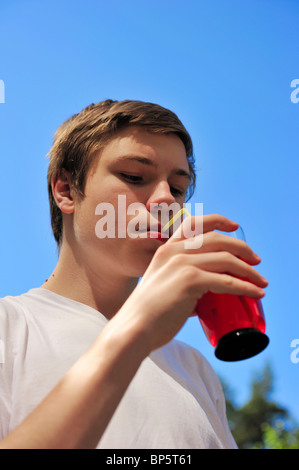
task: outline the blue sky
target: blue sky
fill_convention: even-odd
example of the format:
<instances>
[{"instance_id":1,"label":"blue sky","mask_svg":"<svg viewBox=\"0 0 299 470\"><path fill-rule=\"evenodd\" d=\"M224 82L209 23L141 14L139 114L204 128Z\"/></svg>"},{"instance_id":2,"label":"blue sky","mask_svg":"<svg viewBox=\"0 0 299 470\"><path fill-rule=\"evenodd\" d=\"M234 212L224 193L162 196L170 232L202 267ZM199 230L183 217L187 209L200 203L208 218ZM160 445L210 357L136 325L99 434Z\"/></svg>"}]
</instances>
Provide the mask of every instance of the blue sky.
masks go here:
<instances>
[{"instance_id":1,"label":"blue sky","mask_svg":"<svg viewBox=\"0 0 299 470\"><path fill-rule=\"evenodd\" d=\"M177 337L199 349L208 359L218 374L228 382L240 405L248 398L249 385L254 373L262 371L267 361L271 364L275 378L273 398L288 409L299 422L299 364L291 361L291 342L299 337L299 325L297 301L298 277L298 156L299 104L291 101L291 81L299 78L299 2L288 0L79 0L2 0L0 4L0 79L5 83L5 103L0 103L0 202L1 216L0 249L1 257L0 296L19 294L42 284L57 263L57 252L50 228L46 182L47 163L46 155L51 145L53 134L61 122L90 103L108 99L135 99L156 102L176 112L190 133L194 144L198 179L196 192L190 202L203 202L204 213L221 213L239 222L245 230L247 241L263 260L257 269L270 281L263 303L271 345L257 357L236 363L224 363L215 358L213 350L204 336L197 318L190 318Z\"/></svg>"}]
</instances>

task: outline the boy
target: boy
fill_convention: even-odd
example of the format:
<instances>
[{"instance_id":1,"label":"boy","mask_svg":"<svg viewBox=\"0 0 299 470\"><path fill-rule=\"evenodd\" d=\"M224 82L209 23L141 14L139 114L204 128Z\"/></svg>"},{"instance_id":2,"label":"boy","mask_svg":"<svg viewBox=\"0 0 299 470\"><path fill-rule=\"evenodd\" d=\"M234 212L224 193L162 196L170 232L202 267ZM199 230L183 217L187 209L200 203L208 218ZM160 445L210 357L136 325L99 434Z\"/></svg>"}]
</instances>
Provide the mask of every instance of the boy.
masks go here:
<instances>
[{"instance_id":1,"label":"boy","mask_svg":"<svg viewBox=\"0 0 299 470\"><path fill-rule=\"evenodd\" d=\"M1 365L0 380L1 390L0 403L2 448L180 448L236 448L228 427L222 391L214 372L198 351L173 339L189 316L194 315L197 299L208 291L262 298L267 281L252 267L261 261L245 242L217 233L215 229L228 232L235 230L239 225L218 214L203 216L202 223L203 239L201 246L192 250L185 248L183 225L168 238L163 235L159 208L176 204L181 208L187 195L194 188L195 176L191 138L175 113L154 104L128 100L120 102L108 100L89 106L62 125L57 131L50 153L48 183L52 229L59 248L59 257L56 268L43 285L19 296L0 299L0 334L5 346L5 362ZM116 209L112 236L105 236L100 209L105 204ZM138 224L144 228L132 237L122 229L132 221L134 213L127 210L135 204L140 208ZM127 219L123 220L118 204L119 195L124 196ZM192 217L191 226L196 229L196 217Z\"/></svg>"}]
</instances>

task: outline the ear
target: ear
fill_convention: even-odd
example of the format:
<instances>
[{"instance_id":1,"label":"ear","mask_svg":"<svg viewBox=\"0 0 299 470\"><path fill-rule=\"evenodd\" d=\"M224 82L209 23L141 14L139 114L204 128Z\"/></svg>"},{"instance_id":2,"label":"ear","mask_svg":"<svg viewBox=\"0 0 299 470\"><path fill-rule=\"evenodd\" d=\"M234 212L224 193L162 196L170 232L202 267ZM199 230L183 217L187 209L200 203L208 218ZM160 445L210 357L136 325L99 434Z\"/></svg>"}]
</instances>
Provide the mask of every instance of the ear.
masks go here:
<instances>
[{"instance_id":1,"label":"ear","mask_svg":"<svg viewBox=\"0 0 299 470\"><path fill-rule=\"evenodd\" d=\"M53 196L57 205L63 213L68 214L72 214L74 211L74 203L73 190L70 181L69 173L66 170L62 169L59 174L52 178L52 190Z\"/></svg>"}]
</instances>

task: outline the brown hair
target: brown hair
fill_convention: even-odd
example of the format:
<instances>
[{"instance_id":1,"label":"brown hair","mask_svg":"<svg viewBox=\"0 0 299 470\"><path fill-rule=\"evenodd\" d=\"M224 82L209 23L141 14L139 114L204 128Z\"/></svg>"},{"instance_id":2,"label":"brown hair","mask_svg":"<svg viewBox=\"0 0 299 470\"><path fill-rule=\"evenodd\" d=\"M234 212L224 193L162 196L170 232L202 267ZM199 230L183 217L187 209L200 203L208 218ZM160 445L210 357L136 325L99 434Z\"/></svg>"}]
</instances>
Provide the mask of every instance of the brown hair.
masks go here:
<instances>
[{"instance_id":1,"label":"brown hair","mask_svg":"<svg viewBox=\"0 0 299 470\"><path fill-rule=\"evenodd\" d=\"M86 177L97 152L104 147L117 131L124 127L132 125L144 126L150 132L164 134L174 133L181 139L185 147L191 175L191 181L188 190L188 199L192 196L195 185L195 174L192 142L189 134L177 116L171 111L156 104L145 102L128 100L122 101L105 100L96 104L92 104L85 108L79 113L74 115L60 126L55 133L53 144L48 154L50 158L47 177L48 183L48 190L50 206L51 224L54 236L59 246L62 241L62 214L54 199L52 191L51 180L57 177L63 169L69 173L72 186L78 195L83 198Z\"/></svg>"}]
</instances>

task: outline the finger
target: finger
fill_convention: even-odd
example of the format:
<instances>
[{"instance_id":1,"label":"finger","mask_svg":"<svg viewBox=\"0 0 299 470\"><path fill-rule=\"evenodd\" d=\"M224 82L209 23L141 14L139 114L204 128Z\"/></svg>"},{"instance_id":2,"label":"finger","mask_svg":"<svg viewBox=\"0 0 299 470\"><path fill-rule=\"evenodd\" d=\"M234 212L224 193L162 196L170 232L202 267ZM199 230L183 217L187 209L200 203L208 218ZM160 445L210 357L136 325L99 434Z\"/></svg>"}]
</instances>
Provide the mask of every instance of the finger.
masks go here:
<instances>
[{"instance_id":1,"label":"finger","mask_svg":"<svg viewBox=\"0 0 299 470\"><path fill-rule=\"evenodd\" d=\"M227 232L231 232L236 230L239 226L240 225L236 222L224 216L217 214L209 214L205 216L203 216L203 225L204 233L208 232L212 230L222 230Z\"/></svg>"},{"instance_id":2,"label":"finger","mask_svg":"<svg viewBox=\"0 0 299 470\"><path fill-rule=\"evenodd\" d=\"M198 254L186 257L186 260L193 265L198 267L203 270L211 272L222 273L231 275L253 283L260 287L265 287L268 285L268 281L255 269L247 263L239 259L227 252L223 252L219 253L210 253Z\"/></svg>"},{"instance_id":3,"label":"finger","mask_svg":"<svg viewBox=\"0 0 299 470\"><path fill-rule=\"evenodd\" d=\"M167 243L179 241L187 238L192 237L214 230L221 230L226 232L230 232L234 231L238 228L239 224L231 220L224 216L217 214L211 214L203 216L192 216L185 218L178 228L176 229L171 237Z\"/></svg>"},{"instance_id":4,"label":"finger","mask_svg":"<svg viewBox=\"0 0 299 470\"><path fill-rule=\"evenodd\" d=\"M239 258L247 263L252 265L256 265L260 263L261 259L260 258L245 241L234 238L227 235L216 232L212 231L214 232L209 232L204 235L202 245L200 249L200 253L217 252L221 251L228 252Z\"/></svg>"},{"instance_id":5,"label":"finger","mask_svg":"<svg viewBox=\"0 0 299 470\"><path fill-rule=\"evenodd\" d=\"M252 249L245 241L241 240L228 236L224 234L213 232L206 234L203 248L201 253L213 251L212 252L226 251L249 264L256 265L260 263L261 259Z\"/></svg>"},{"instance_id":6,"label":"finger","mask_svg":"<svg viewBox=\"0 0 299 470\"><path fill-rule=\"evenodd\" d=\"M213 293L224 294L224 293L228 294L245 296L257 299L264 297L265 293L263 289L250 282L231 276L227 274L215 273L204 271L204 277L201 273L201 278L204 279L204 283L207 288L207 290ZM199 286L198 291L203 292Z\"/></svg>"},{"instance_id":7,"label":"finger","mask_svg":"<svg viewBox=\"0 0 299 470\"><path fill-rule=\"evenodd\" d=\"M245 241L237 239L233 237L213 231L211 231L204 234L195 236L190 239L176 239L177 243L172 245L176 253L186 253L193 255L200 253L216 252L223 251L228 252L241 259L251 265L256 265L260 263L261 259L251 248ZM170 241L166 242L170 244ZM186 246L187 242L189 246Z\"/></svg>"}]
</instances>

